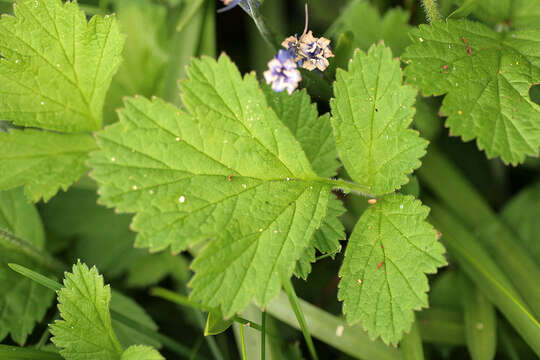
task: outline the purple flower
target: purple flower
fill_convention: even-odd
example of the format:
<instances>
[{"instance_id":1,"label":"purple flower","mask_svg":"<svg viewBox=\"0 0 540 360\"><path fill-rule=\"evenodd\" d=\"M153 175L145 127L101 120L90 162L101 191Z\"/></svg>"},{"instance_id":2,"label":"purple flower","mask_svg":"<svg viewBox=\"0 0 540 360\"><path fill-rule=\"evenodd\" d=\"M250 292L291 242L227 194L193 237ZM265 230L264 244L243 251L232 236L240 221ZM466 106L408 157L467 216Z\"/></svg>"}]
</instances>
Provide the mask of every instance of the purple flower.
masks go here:
<instances>
[{"instance_id":1,"label":"purple flower","mask_svg":"<svg viewBox=\"0 0 540 360\"><path fill-rule=\"evenodd\" d=\"M278 54L268 63L268 70L264 72L264 77L268 85L271 84L272 89L277 92L280 92L286 89L289 94L290 94L297 88L298 84L301 80L301 75L297 68L295 60L287 50L279 50Z\"/></svg>"}]
</instances>

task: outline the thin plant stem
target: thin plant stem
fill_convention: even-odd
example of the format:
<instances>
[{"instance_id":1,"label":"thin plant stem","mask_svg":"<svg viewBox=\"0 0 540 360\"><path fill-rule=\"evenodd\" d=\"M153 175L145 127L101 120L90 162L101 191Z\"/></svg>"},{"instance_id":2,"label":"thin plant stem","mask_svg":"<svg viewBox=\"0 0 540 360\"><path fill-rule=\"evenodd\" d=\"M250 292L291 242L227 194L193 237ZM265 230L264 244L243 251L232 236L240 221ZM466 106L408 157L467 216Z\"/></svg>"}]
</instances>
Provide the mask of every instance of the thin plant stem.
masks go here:
<instances>
[{"instance_id":1,"label":"thin plant stem","mask_svg":"<svg viewBox=\"0 0 540 360\"><path fill-rule=\"evenodd\" d=\"M438 9L437 5L436 0L422 0L422 3L428 19L429 23L442 21L442 17Z\"/></svg>"},{"instance_id":2,"label":"thin plant stem","mask_svg":"<svg viewBox=\"0 0 540 360\"><path fill-rule=\"evenodd\" d=\"M261 313L261 324L262 328L261 333L261 360L265 360L266 331L266 313L267 312L263 311Z\"/></svg>"},{"instance_id":3,"label":"thin plant stem","mask_svg":"<svg viewBox=\"0 0 540 360\"><path fill-rule=\"evenodd\" d=\"M309 351L312 359L314 360L318 360L318 358L311 335L301 307L297 296L290 278L282 274L281 276L284 289L287 295L292 309L296 317L301 329Z\"/></svg>"},{"instance_id":4,"label":"thin plant stem","mask_svg":"<svg viewBox=\"0 0 540 360\"><path fill-rule=\"evenodd\" d=\"M242 352L242 359L245 360L246 360L247 356L246 355L246 350L244 337L244 333L243 329L244 325L239 325L240 329L241 344Z\"/></svg>"},{"instance_id":5,"label":"thin plant stem","mask_svg":"<svg viewBox=\"0 0 540 360\"><path fill-rule=\"evenodd\" d=\"M246 0L246 6L240 1L240 5L247 14L251 17L260 33L263 38L268 44L275 51L280 48L280 44L276 40L276 35L269 29L264 20L259 10L255 0Z\"/></svg>"}]
</instances>

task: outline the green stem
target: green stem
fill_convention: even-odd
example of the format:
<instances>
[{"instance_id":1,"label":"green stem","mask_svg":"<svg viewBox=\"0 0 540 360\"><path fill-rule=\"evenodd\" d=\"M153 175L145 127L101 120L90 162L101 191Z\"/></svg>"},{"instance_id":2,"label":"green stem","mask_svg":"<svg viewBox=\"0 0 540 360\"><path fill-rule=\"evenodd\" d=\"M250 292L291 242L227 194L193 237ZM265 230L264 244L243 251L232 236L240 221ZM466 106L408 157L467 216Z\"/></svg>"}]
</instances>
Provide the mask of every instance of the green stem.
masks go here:
<instances>
[{"instance_id":1,"label":"green stem","mask_svg":"<svg viewBox=\"0 0 540 360\"><path fill-rule=\"evenodd\" d=\"M244 6L241 2L240 5L244 10L251 17L260 33L263 38L274 51L276 51L281 47L280 43L276 40L276 35L271 32L267 26L260 12L255 0L247 0L247 6Z\"/></svg>"},{"instance_id":2,"label":"green stem","mask_svg":"<svg viewBox=\"0 0 540 360\"><path fill-rule=\"evenodd\" d=\"M243 329L244 325L239 325L240 335L241 339L242 357L243 360L246 360L247 356L246 355L246 349L244 337L244 333Z\"/></svg>"},{"instance_id":3,"label":"green stem","mask_svg":"<svg viewBox=\"0 0 540 360\"><path fill-rule=\"evenodd\" d=\"M214 308L195 302L191 300L185 296L160 287L155 287L150 289L150 295L155 296L174 303L180 305L185 306L196 309L206 312L210 312L214 310ZM249 326L258 331L262 331L262 326L258 324L243 318L239 316L235 316L231 319L240 324Z\"/></svg>"},{"instance_id":4,"label":"green stem","mask_svg":"<svg viewBox=\"0 0 540 360\"><path fill-rule=\"evenodd\" d=\"M318 360L318 358L308 326L303 313L297 296L290 278L282 274L281 276L284 289L287 295L292 309L300 326L312 359L314 360Z\"/></svg>"},{"instance_id":5,"label":"green stem","mask_svg":"<svg viewBox=\"0 0 540 360\"><path fill-rule=\"evenodd\" d=\"M301 299L298 299L304 315L310 326L310 332L321 341L355 358L360 359L395 360L401 360L401 356L397 349L386 345L379 339L374 341L365 330L362 329L361 325L349 326L343 318L335 316ZM286 294L282 292L278 296L266 306L265 311L273 317L297 329L301 329L299 322L290 305Z\"/></svg>"},{"instance_id":6,"label":"green stem","mask_svg":"<svg viewBox=\"0 0 540 360\"><path fill-rule=\"evenodd\" d=\"M35 359L44 360L62 360L63 358L60 354L52 352L25 348L23 348L16 346L0 345L0 359L21 360L37 360Z\"/></svg>"},{"instance_id":7,"label":"green stem","mask_svg":"<svg viewBox=\"0 0 540 360\"><path fill-rule=\"evenodd\" d=\"M442 17L438 9L437 5L436 0L423 0L422 2L427 16L430 23L435 22L442 21Z\"/></svg>"},{"instance_id":8,"label":"green stem","mask_svg":"<svg viewBox=\"0 0 540 360\"><path fill-rule=\"evenodd\" d=\"M370 187L362 185L352 182L340 179L317 178L315 181L319 183L330 185L334 188L343 190L346 192L350 192L364 197L371 198L376 198L376 196L370 193Z\"/></svg>"},{"instance_id":9,"label":"green stem","mask_svg":"<svg viewBox=\"0 0 540 360\"><path fill-rule=\"evenodd\" d=\"M265 360L265 356L266 352L265 353L266 341L266 313L267 312L263 311L261 313L261 324L262 328L261 333L261 360Z\"/></svg>"}]
</instances>

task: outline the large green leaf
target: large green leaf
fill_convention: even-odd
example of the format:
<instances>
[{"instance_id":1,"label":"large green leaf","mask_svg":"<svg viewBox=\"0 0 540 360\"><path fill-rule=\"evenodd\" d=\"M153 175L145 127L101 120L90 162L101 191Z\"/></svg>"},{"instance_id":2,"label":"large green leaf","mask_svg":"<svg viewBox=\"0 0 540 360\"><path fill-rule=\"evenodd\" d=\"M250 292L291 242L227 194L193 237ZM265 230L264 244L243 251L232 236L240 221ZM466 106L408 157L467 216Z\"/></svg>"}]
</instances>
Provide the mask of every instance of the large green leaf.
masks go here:
<instances>
[{"instance_id":1,"label":"large green leaf","mask_svg":"<svg viewBox=\"0 0 540 360\"><path fill-rule=\"evenodd\" d=\"M222 305L225 316L230 316L245 307L253 297L261 307L277 294L281 285L278 271L291 276L295 265L325 215L330 189L327 181L317 177L297 140L269 107L253 74L243 77L225 55L217 61L207 58L193 61L188 71L189 78L182 83L183 101L189 112L182 112L158 99L151 101L141 98L127 99L118 124L112 125L98 135L103 150L94 154L90 161L95 170L92 175L100 184L101 202L125 212L136 212L132 227L139 232L136 244L158 250L170 247L175 253L208 238L214 238L192 265L196 274L191 284L194 288L192 297L211 306Z\"/></svg>"},{"instance_id":2,"label":"large green leaf","mask_svg":"<svg viewBox=\"0 0 540 360\"><path fill-rule=\"evenodd\" d=\"M444 248L437 239L436 231L425 220L430 210L411 196L392 194L384 197L365 211L359 220L349 240L340 274L340 278L338 298L344 302L343 310L349 323L360 322L372 337L380 336L386 343L396 344L405 332L409 330L414 320L414 311L428 306L427 293L429 288L426 273L435 273L438 267L445 265Z\"/></svg>"},{"instance_id":3,"label":"large green leaf","mask_svg":"<svg viewBox=\"0 0 540 360\"><path fill-rule=\"evenodd\" d=\"M46 273L46 269L35 259L29 256L25 250L43 250L45 238L41 221L35 207L27 202L21 188L13 190L0 192L0 290L0 342L10 333L12 339L19 344L24 344L28 336L32 331L37 321L41 321L54 296L53 292L36 284L32 281L22 277L9 269L7 263L17 263L38 271Z\"/></svg>"},{"instance_id":4,"label":"large green leaf","mask_svg":"<svg viewBox=\"0 0 540 360\"><path fill-rule=\"evenodd\" d=\"M398 60L392 59L391 50L380 44L370 48L368 54L357 51L349 65L348 72L338 69L334 86L335 98L331 100L332 120L338 151L347 171L356 182L369 188L371 193L378 195L391 192L408 182L407 175L420 165L419 158L425 154L427 141L419 137L417 132L408 128L414 114L413 104L415 99L416 91L412 87L403 85L401 71Z\"/></svg>"},{"instance_id":5,"label":"large green leaf","mask_svg":"<svg viewBox=\"0 0 540 360\"><path fill-rule=\"evenodd\" d=\"M94 17L88 22L75 1L63 3L59 0L18 0L14 5L14 16L3 16L0 21L0 88L0 117L17 125L56 131L51 132L32 130L14 130L0 135L0 145L5 151L0 158L0 173L5 174L0 181L0 189L4 191L24 184L27 197L37 202L41 197L46 201L56 194L59 188L65 189L75 181L86 169L85 163L88 151L95 149L95 143L89 134L80 133L100 129L102 120L102 110L106 93L112 78L121 61L120 55L124 41L114 16Z\"/></svg>"},{"instance_id":6,"label":"large green leaf","mask_svg":"<svg viewBox=\"0 0 540 360\"><path fill-rule=\"evenodd\" d=\"M113 76L121 61L120 55L124 39L120 33L114 16L94 17L88 22L76 2L68 2L64 4L59 0L18 0L14 6L15 16L3 16L0 22L0 46L3 59L0 63L0 114L3 119L12 121L17 124L67 132L76 132L100 129L101 125L101 115L106 92Z\"/></svg>"},{"instance_id":7,"label":"large green leaf","mask_svg":"<svg viewBox=\"0 0 540 360\"><path fill-rule=\"evenodd\" d=\"M540 81L540 30L527 30L508 32L496 32L482 24L464 20L455 21L449 20L445 22L437 22L430 26L422 25L412 33L414 44L409 47L403 57L409 64L405 71L409 82L418 86L427 95L446 95L439 113L448 117L446 123L452 135L461 136L464 141L475 139L480 150L484 150L489 158L500 156L505 163L517 164L525 160L526 155L537 155L540 144L540 107L530 100L529 93L530 86Z\"/></svg>"}]
</instances>

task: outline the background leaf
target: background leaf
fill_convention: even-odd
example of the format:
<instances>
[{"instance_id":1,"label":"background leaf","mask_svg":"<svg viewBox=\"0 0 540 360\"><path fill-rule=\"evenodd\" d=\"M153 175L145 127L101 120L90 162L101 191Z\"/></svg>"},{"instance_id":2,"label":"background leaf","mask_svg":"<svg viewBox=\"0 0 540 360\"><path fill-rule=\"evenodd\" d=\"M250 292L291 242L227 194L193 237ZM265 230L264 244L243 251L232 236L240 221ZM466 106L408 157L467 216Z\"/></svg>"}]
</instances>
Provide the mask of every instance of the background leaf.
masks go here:
<instances>
[{"instance_id":1,"label":"background leaf","mask_svg":"<svg viewBox=\"0 0 540 360\"><path fill-rule=\"evenodd\" d=\"M0 342L10 333L12 339L21 345L25 343L28 335L32 332L36 323L42 320L53 299L54 293L48 289L44 288L12 271L8 268L7 263L17 263L47 274L45 267L37 261L26 254L21 247L30 247L39 250L43 250L45 241L44 231L38 213L33 205L28 203L21 188L0 192L0 288L4 290L0 292Z\"/></svg>"},{"instance_id":2,"label":"background leaf","mask_svg":"<svg viewBox=\"0 0 540 360\"><path fill-rule=\"evenodd\" d=\"M439 113L447 116L446 126L450 128L450 134L460 136L465 141L476 140L480 150L485 150L488 158L499 156L506 163L516 164L524 161L526 155L537 155L540 144L540 124L537 120L540 115L540 106L532 102L529 96L529 88L534 84L540 82L540 61L538 61L540 32L534 30L497 33L484 25L465 20L434 23L432 26L422 25L412 33L414 44L409 47L403 57L409 64L405 71L408 82L420 87L425 95L446 95Z\"/></svg>"}]
</instances>

